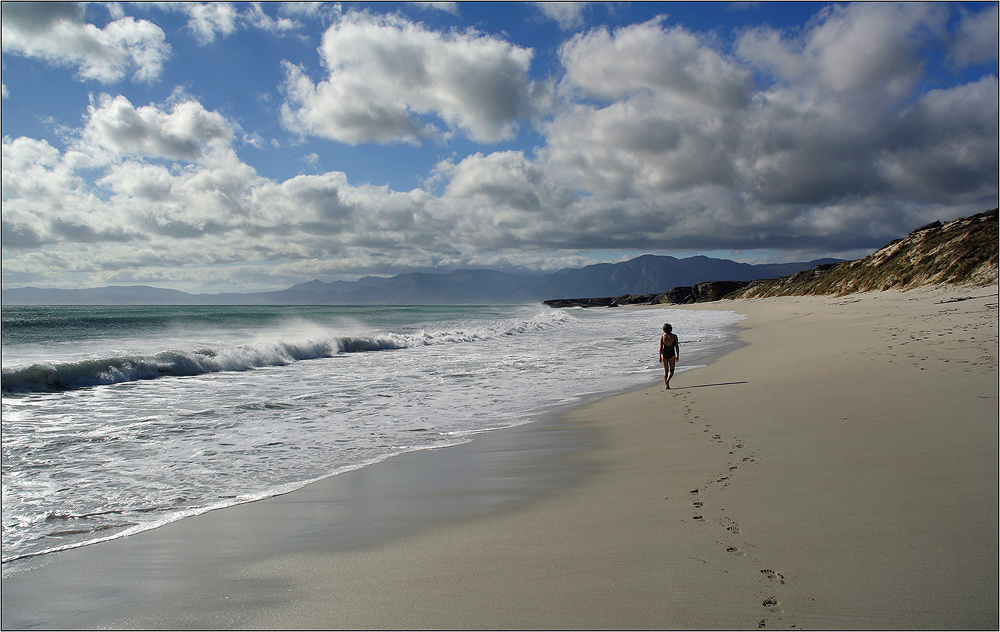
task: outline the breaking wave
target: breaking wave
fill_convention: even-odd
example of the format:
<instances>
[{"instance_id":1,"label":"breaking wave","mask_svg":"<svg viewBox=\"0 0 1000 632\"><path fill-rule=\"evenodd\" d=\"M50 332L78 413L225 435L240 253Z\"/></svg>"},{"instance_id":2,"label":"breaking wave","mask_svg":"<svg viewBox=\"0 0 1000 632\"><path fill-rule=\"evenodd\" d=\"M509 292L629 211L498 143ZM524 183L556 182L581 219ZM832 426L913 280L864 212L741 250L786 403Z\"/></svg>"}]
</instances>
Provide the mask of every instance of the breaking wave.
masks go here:
<instances>
[{"instance_id":1,"label":"breaking wave","mask_svg":"<svg viewBox=\"0 0 1000 632\"><path fill-rule=\"evenodd\" d=\"M528 319L496 321L480 326L432 331L422 330L404 333L337 335L298 341L257 342L216 349L168 350L148 355L129 353L55 363L36 363L28 366L3 368L0 387L4 393L66 390L167 377L189 376L228 371L246 371L256 368L287 365L299 361L333 357L337 354L395 350L421 346L464 343L522 334L547 329L574 319L565 313L549 312Z\"/></svg>"}]
</instances>

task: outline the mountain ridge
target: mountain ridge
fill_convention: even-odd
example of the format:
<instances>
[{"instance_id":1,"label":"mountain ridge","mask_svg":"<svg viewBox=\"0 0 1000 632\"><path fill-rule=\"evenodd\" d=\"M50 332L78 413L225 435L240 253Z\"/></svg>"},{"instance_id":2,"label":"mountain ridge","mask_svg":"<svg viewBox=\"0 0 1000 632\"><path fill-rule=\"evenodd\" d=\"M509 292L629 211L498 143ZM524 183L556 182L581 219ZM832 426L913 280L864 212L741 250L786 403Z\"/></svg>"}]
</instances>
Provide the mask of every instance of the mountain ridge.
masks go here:
<instances>
[{"instance_id":1,"label":"mountain ridge","mask_svg":"<svg viewBox=\"0 0 1000 632\"><path fill-rule=\"evenodd\" d=\"M594 264L580 268L568 268L545 274L513 273L484 269L462 269L447 273L414 272L387 277L364 277L356 281L308 281L278 291L243 293L196 294L141 285L77 289L49 289L29 287L1 291L4 305L122 305L126 304L215 305L336 305L533 303L561 295L615 295L653 293L721 278L748 281L771 278L841 260L827 259L781 264L750 264L701 256L679 259L670 256L646 254L624 262Z\"/></svg>"},{"instance_id":2,"label":"mountain ridge","mask_svg":"<svg viewBox=\"0 0 1000 632\"><path fill-rule=\"evenodd\" d=\"M584 298L552 299L543 302L550 307L610 307L630 305L683 304L731 299L814 294L837 294L892 289L906 289L936 283L986 285L998 282L998 208L945 223L937 221L915 229L904 238L895 240L863 259L824 264L777 278L749 281L740 280L710 281L675 287L666 292L617 294Z\"/></svg>"}]
</instances>

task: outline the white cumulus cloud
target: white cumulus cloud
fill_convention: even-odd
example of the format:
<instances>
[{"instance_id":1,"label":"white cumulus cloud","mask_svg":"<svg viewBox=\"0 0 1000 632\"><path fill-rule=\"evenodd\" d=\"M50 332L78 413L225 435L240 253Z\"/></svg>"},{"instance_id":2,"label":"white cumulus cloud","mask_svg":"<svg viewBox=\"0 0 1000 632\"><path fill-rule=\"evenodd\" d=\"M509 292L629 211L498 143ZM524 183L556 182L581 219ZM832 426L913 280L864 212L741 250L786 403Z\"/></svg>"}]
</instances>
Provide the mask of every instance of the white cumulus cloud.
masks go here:
<instances>
[{"instance_id":1,"label":"white cumulus cloud","mask_svg":"<svg viewBox=\"0 0 1000 632\"><path fill-rule=\"evenodd\" d=\"M483 143L512 137L520 119L533 113L539 89L528 77L533 51L475 31L441 33L398 17L351 13L326 30L319 53L329 76L315 84L300 67L286 63L286 90L288 99L282 109L286 126L298 132L353 144L365 142L415 142L429 136L442 134L441 122L449 132L460 132Z\"/></svg>"},{"instance_id":2,"label":"white cumulus cloud","mask_svg":"<svg viewBox=\"0 0 1000 632\"><path fill-rule=\"evenodd\" d=\"M537 2L533 4L547 17L555 21L562 30L572 30L583 26L585 19L584 12L589 3L581 2L565 1L563 2Z\"/></svg>"},{"instance_id":3,"label":"white cumulus cloud","mask_svg":"<svg viewBox=\"0 0 1000 632\"><path fill-rule=\"evenodd\" d=\"M233 4L228 2L197 3L193 2L179 2L160 5L163 9L182 12L188 16L187 27L200 45L206 45L215 41L217 36L224 38L242 28L253 28L279 35L287 34L301 27L301 23L291 17L285 16L272 17L265 12L259 2ZM287 13L298 13L295 2L290 5L281 5L281 11ZM322 10L319 3L311 3L313 8L303 7L303 11L311 10L316 11Z\"/></svg>"},{"instance_id":4,"label":"white cumulus cloud","mask_svg":"<svg viewBox=\"0 0 1000 632\"><path fill-rule=\"evenodd\" d=\"M147 157L189 161L197 161L213 151L228 148L234 136L232 127L224 117L215 112L208 112L198 101L188 100L175 104L169 112L154 105L136 107L123 96L101 95L97 104L88 108L87 122L81 136L84 140L116 155L134 154Z\"/></svg>"},{"instance_id":5,"label":"white cumulus cloud","mask_svg":"<svg viewBox=\"0 0 1000 632\"><path fill-rule=\"evenodd\" d=\"M76 67L80 78L114 84L130 74L134 81L149 82L157 79L171 51L162 29L148 21L125 16L110 22L102 29L85 21L86 3L26 2L4 2L2 6L2 37L4 53L18 54L43 59L53 64Z\"/></svg>"},{"instance_id":6,"label":"white cumulus cloud","mask_svg":"<svg viewBox=\"0 0 1000 632\"><path fill-rule=\"evenodd\" d=\"M792 83L807 83L834 92L864 92L894 99L906 94L922 76L925 60L917 52L921 44L943 36L948 14L945 6L929 3L856 3L848 5L831 5L822 9L809 28L800 34L785 34L770 27L761 27L747 31L736 46L740 57L757 66L771 70L779 79Z\"/></svg>"},{"instance_id":7,"label":"white cumulus cloud","mask_svg":"<svg viewBox=\"0 0 1000 632\"><path fill-rule=\"evenodd\" d=\"M175 6L187 13L189 17L188 24L189 29L201 45L213 42L217 34L225 36L234 32L237 27L237 10L232 4L224 2L216 3L180 3Z\"/></svg>"},{"instance_id":8,"label":"white cumulus cloud","mask_svg":"<svg viewBox=\"0 0 1000 632\"><path fill-rule=\"evenodd\" d=\"M589 96L611 100L643 91L651 92L676 106L711 107L731 107L743 104L753 86L750 70L704 43L697 35L680 26L663 28L661 18L649 22L623 27L612 32L603 27L576 35L560 47L560 57L566 70L563 82Z\"/></svg>"}]
</instances>

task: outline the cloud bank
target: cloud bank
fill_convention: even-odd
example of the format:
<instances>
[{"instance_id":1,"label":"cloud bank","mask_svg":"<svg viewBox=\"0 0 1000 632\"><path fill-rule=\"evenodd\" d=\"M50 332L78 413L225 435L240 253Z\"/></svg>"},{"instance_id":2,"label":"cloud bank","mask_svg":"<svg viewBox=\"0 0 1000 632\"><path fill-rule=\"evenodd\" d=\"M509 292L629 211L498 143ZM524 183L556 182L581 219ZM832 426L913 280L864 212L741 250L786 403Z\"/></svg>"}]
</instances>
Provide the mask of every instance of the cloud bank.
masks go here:
<instances>
[{"instance_id":1,"label":"cloud bank","mask_svg":"<svg viewBox=\"0 0 1000 632\"><path fill-rule=\"evenodd\" d=\"M350 182L347 172L335 171L277 181L260 175L236 153L237 123L191 99L137 105L114 93L97 96L64 148L26 137L3 139L3 242L5 283L44 283L48 270L64 270L90 286L135 281L192 289L272 288L311 278L472 266L551 269L588 263L588 252L783 252L786 260L830 255L859 256L925 222L979 212L996 204L998 189L998 84L994 73L948 87L921 89L931 49L944 48L952 68L996 60L996 6L950 20L948 4L857 4L825 8L801 31L746 28L730 43L657 19L612 30L602 27L577 32L558 48L560 75L543 81L530 75L534 51L477 31L436 31L398 16L347 13L328 27L316 52L325 74L314 80L305 68L286 62L282 123L297 134L342 143L431 143L459 137L484 145L512 138L529 125L541 141L531 150L483 150L441 161L428 175L426 185L407 191ZM101 66L93 58L69 57L43 37L30 46L14 38L10 50L77 65L81 74L122 78L123 62ZM11 30L53 34L56 28L91 33L72 6L30 20L15 16ZM150 67L132 61L135 76L152 77ZM3 46L8 47L6 3Z\"/></svg>"}]
</instances>

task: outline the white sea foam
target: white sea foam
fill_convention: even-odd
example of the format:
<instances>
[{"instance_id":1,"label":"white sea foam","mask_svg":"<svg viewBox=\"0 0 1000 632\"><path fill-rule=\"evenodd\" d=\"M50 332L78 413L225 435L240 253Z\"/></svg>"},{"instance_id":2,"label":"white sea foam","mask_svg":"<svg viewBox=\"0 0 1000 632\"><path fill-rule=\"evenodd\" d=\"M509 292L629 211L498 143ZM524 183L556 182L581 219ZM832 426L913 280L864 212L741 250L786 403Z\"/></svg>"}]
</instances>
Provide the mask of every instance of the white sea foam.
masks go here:
<instances>
[{"instance_id":1,"label":"white sea foam","mask_svg":"<svg viewBox=\"0 0 1000 632\"><path fill-rule=\"evenodd\" d=\"M90 311L93 322L107 322L107 328L65 336L8 328L8 309L4 309L3 426L3 548L5 561L124 535L219 507L282 493L317 479L372 463L402 452L455 444L485 431L526 422L548 410L658 379L657 340L663 320L671 320L682 344L683 371L724 341L728 328L740 318L730 312L666 310L551 310L537 306L393 308L203 308L189 313L177 308L151 308L112 316Z\"/></svg>"}]
</instances>

